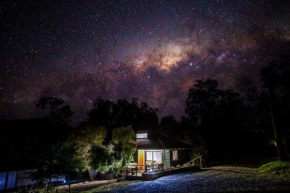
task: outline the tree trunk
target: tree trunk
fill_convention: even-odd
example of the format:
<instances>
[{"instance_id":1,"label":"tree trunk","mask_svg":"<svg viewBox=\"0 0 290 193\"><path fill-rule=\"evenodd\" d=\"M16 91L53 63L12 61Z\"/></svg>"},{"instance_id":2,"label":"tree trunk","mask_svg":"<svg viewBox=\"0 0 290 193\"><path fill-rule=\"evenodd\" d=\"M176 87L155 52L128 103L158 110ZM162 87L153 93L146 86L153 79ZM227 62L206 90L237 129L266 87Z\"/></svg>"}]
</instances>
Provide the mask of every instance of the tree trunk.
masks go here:
<instances>
[{"instance_id":1,"label":"tree trunk","mask_svg":"<svg viewBox=\"0 0 290 193\"><path fill-rule=\"evenodd\" d=\"M270 110L274 134L274 139L275 137L277 151L279 160L282 161L288 161L287 156L280 132L280 128L277 120L276 109L276 100L275 91L273 87L271 86L269 86L270 104Z\"/></svg>"},{"instance_id":2,"label":"tree trunk","mask_svg":"<svg viewBox=\"0 0 290 193\"><path fill-rule=\"evenodd\" d=\"M50 191L53 192L53 185L50 179Z\"/></svg>"},{"instance_id":3,"label":"tree trunk","mask_svg":"<svg viewBox=\"0 0 290 193\"><path fill-rule=\"evenodd\" d=\"M69 193L71 193L71 186L70 177L68 175L69 187Z\"/></svg>"},{"instance_id":4,"label":"tree trunk","mask_svg":"<svg viewBox=\"0 0 290 193\"><path fill-rule=\"evenodd\" d=\"M88 173L91 180L92 181L94 181L94 176L89 168L87 168Z\"/></svg>"},{"instance_id":5,"label":"tree trunk","mask_svg":"<svg viewBox=\"0 0 290 193\"><path fill-rule=\"evenodd\" d=\"M50 188L51 178L50 178L48 183L47 184L47 192L48 192Z\"/></svg>"}]
</instances>

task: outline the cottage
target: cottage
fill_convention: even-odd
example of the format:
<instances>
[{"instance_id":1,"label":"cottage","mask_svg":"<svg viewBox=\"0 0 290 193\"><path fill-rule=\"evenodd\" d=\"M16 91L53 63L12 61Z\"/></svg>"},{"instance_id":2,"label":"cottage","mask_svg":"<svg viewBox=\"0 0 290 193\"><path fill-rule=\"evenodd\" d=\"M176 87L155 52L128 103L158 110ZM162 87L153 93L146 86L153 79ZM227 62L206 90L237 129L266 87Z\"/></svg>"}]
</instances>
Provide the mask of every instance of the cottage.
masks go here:
<instances>
[{"instance_id":1,"label":"cottage","mask_svg":"<svg viewBox=\"0 0 290 193\"><path fill-rule=\"evenodd\" d=\"M181 165L189 161L190 161L190 150L191 146L187 144L156 134L153 130L139 130L134 132L136 132L137 146L137 150L134 157L135 158L135 162L141 170L145 170L145 167L155 165L162 169L166 169L177 165Z\"/></svg>"}]
</instances>

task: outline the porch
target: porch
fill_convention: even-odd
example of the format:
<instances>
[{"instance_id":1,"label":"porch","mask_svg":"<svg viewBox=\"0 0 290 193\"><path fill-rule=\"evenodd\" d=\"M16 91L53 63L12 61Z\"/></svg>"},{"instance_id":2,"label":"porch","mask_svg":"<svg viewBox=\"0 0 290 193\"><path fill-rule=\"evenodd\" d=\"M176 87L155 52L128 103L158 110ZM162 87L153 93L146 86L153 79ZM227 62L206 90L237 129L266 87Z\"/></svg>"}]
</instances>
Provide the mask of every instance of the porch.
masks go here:
<instances>
[{"instance_id":1,"label":"porch","mask_svg":"<svg viewBox=\"0 0 290 193\"><path fill-rule=\"evenodd\" d=\"M148 165L137 165L137 163L131 163L127 168L120 170L120 174L124 176L124 179L131 180L138 180L142 179L144 181L153 180L162 176L173 174L177 173L190 171L197 170L203 167L204 163L204 161L201 156L198 157L180 166L168 168L164 168L165 164L164 163L160 164Z\"/></svg>"},{"instance_id":2,"label":"porch","mask_svg":"<svg viewBox=\"0 0 290 193\"><path fill-rule=\"evenodd\" d=\"M137 176L142 177L142 173L147 172L159 172L164 170L164 163L151 165L139 165L136 163L131 163L128 167L120 170L120 174L122 175L129 176Z\"/></svg>"}]
</instances>

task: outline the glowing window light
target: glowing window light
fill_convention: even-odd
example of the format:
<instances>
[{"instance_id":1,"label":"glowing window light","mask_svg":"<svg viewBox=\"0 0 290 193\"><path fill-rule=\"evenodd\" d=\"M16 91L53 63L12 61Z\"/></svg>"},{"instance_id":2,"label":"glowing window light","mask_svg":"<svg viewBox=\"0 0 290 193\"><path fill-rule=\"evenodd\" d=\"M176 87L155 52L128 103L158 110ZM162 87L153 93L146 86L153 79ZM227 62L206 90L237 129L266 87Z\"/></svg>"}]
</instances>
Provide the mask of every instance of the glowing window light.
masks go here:
<instances>
[{"instance_id":1,"label":"glowing window light","mask_svg":"<svg viewBox=\"0 0 290 193\"><path fill-rule=\"evenodd\" d=\"M137 133L136 136L137 139L148 138L148 137L147 133Z\"/></svg>"}]
</instances>

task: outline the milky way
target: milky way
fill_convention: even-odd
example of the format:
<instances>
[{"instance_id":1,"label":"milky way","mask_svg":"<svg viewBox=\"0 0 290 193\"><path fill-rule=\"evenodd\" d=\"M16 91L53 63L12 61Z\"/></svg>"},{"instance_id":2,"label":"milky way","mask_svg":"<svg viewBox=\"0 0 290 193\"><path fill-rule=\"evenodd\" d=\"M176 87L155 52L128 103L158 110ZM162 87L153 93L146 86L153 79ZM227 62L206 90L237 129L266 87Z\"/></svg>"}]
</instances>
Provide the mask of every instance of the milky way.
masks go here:
<instances>
[{"instance_id":1,"label":"milky way","mask_svg":"<svg viewBox=\"0 0 290 193\"><path fill-rule=\"evenodd\" d=\"M195 79L213 78L218 80L221 88L235 89L237 81L241 76L249 76L259 86L259 69L281 54L289 52L290 36L290 6L288 1L257 0L253 1L237 0L153 1L121 1L112 1L1 1L1 38L0 95L0 118L10 119L17 118L31 118L39 116L34 106L38 98L45 96L58 96L63 98L72 108L75 113L73 119L75 124L86 118L86 113L92 106L94 100L98 97L111 100L137 98L148 103L152 106L160 109L160 116L172 114L178 117L184 114L185 101L188 89L193 86Z\"/></svg>"}]
</instances>

